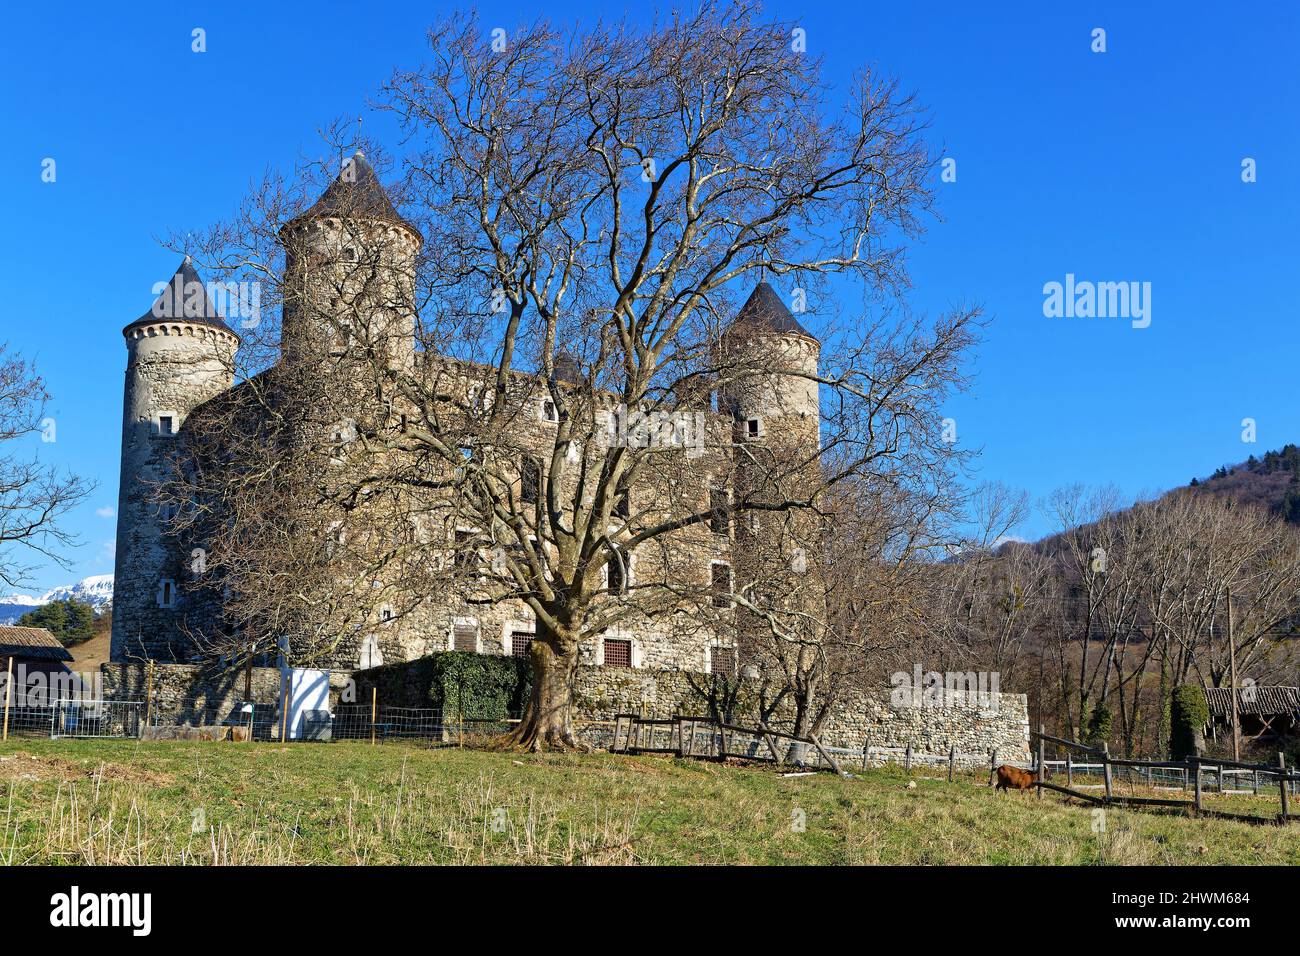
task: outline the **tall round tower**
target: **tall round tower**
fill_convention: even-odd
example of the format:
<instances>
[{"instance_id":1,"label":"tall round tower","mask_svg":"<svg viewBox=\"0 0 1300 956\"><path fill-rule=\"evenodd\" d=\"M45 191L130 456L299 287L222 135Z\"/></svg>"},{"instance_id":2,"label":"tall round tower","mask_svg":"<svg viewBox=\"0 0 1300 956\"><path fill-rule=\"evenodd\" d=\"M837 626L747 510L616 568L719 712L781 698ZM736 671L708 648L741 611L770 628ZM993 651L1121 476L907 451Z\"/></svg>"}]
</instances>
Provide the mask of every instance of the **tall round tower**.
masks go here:
<instances>
[{"instance_id":1,"label":"tall round tower","mask_svg":"<svg viewBox=\"0 0 1300 956\"><path fill-rule=\"evenodd\" d=\"M819 392L817 378L820 342L797 321L775 290L766 282L758 284L723 335L720 374L726 384L720 389L719 410L734 417L737 441L759 441L770 445L800 443L813 453L819 442Z\"/></svg>"},{"instance_id":2,"label":"tall round tower","mask_svg":"<svg viewBox=\"0 0 1300 956\"><path fill-rule=\"evenodd\" d=\"M286 286L281 346L285 357L339 358L351 355L360 358L369 348L386 357L395 368L410 368L415 352L415 284L417 256L423 241L421 234L397 213L364 154L359 151L343 163L340 173L314 205L282 227L280 237L286 253Z\"/></svg>"},{"instance_id":3,"label":"tall round tower","mask_svg":"<svg viewBox=\"0 0 1300 956\"><path fill-rule=\"evenodd\" d=\"M141 657L170 658L179 656L178 616L184 612L184 598L178 589L179 573L163 531L171 516L155 500L154 487L167 476L167 460L177 441L183 440L182 427L191 410L231 387L233 380L233 360L240 338L221 319L188 256L162 289L149 311L123 329L128 356L125 379L111 649L112 661Z\"/></svg>"},{"instance_id":4,"label":"tall round tower","mask_svg":"<svg viewBox=\"0 0 1300 956\"><path fill-rule=\"evenodd\" d=\"M779 506L814 495L821 479L818 370L820 343L794 317L771 285L759 283L722 337L719 353L719 411L733 418L733 502L742 507L735 522L732 555L735 587L742 591L756 590L782 607L786 593L801 595L800 603L812 596L801 580L819 548L816 516L802 509L781 507L744 509L742 504ZM736 621L738 658L743 661L765 653L764 623L745 614Z\"/></svg>"}]
</instances>

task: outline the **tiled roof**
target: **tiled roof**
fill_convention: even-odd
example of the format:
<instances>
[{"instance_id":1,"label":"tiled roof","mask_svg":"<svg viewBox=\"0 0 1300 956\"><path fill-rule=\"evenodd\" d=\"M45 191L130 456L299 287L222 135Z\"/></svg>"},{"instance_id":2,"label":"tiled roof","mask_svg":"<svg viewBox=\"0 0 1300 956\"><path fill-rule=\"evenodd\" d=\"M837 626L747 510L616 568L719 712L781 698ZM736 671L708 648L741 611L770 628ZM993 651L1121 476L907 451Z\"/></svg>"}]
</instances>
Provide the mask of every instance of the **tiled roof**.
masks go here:
<instances>
[{"instance_id":1,"label":"tiled roof","mask_svg":"<svg viewBox=\"0 0 1300 956\"><path fill-rule=\"evenodd\" d=\"M138 325L170 320L204 324L218 327L233 334L218 312L207 293L206 287L192 263L187 255L146 313L125 328L129 329Z\"/></svg>"},{"instance_id":2,"label":"tiled roof","mask_svg":"<svg viewBox=\"0 0 1300 956\"><path fill-rule=\"evenodd\" d=\"M1266 715L1292 713L1300 713L1300 688L1289 686L1250 686L1238 688L1238 710L1239 714ZM1205 691L1210 715L1217 717L1231 717L1232 707L1231 688L1209 688Z\"/></svg>"},{"instance_id":3,"label":"tiled roof","mask_svg":"<svg viewBox=\"0 0 1300 956\"><path fill-rule=\"evenodd\" d=\"M737 315L733 323L733 327L755 329L768 332L797 334L816 341L815 337L802 326L790 311L780 296L770 284L762 282L754 290Z\"/></svg>"},{"instance_id":4,"label":"tiled roof","mask_svg":"<svg viewBox=\"0 0 1300 956\"><path fill-rule=\"evenodd\" d=\"M0 626L0 658L14 657L18 658L68 661L73 660L73 656L48 630L41 628L10 626ZM0 667L7 667L7 662L0 659Z\"/></svg>"},{"instance_id":5,"label":"tiled roof","mask_svg":"<svg viewBox=\"0 0 1300 956\"><path fill-rule=\"evenodd\" d=\"M358 150L347 165L312 206L292 221L318 218L332 218L374 219L402 226L418 236L418 231L399 215L389 199L374 170L362 152Z\"/></svg>"}]
</instances>

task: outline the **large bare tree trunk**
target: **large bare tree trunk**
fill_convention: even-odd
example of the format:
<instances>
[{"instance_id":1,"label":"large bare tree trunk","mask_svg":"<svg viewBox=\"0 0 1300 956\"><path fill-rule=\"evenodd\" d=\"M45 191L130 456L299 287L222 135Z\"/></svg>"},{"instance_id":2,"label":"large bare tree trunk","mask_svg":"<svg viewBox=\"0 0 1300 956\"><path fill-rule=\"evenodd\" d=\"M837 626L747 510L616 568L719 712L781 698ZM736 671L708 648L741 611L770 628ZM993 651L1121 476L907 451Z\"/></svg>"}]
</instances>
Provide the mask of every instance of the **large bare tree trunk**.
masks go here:
<instances>
[{"instance_id":1,"label":"large bare tree trunk","mask_svg":"<svg viewBox=\"0 0 1300 956\"><path fill-rule=\"evenodd\" d=\"M579 661L579 645L575 636L561 633L540 634L530 645L530 656L533 670L531 694L525 706L521 721L503 740L506 746L535 751L551 749L582 749L574 734L572 724L572 703L574 682Z\"/></svg>"}]
</instances>

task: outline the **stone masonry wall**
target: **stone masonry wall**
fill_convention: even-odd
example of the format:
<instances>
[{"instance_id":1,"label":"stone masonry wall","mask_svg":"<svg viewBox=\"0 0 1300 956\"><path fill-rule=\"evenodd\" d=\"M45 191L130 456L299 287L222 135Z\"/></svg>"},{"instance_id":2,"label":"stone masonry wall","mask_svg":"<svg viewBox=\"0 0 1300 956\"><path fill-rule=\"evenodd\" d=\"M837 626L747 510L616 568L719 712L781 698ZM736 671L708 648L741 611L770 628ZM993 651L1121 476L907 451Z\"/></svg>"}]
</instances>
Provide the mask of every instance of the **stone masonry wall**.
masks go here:
<instances>
[{"instance_id":1,"label":"stone masonry wall","mask_svg":"<svg viewBox=\"0 0 1300 956\"><path fill-rule=\"evenodd\" d=\"M1030 758L1027 700L1024 694L995 694L982 701L987 707L961 703L938 706L892 706L888 690L849 695L833 712L819 737L824 745L861 751L864 746L904 748L910 745L918 753L945 755L955 747L961 766L987 767L990 752L996 750L1000 762L1024 762ZM623 668L585 668L580 671L576 689L580 713L586 721L609 722L619 713L635 713L665 719L674 715L709 716L707 698L711 676L686 672L640 672ZM757 713L753 692L741 686L732 720L740 726L755 726ZM772 721L774 730L792 730L792 717L787 711Z\"/></svg>"},{"instance_id":2,"label":"stone masonry wall","mask_svg":"<svg viewBox=\"0 0 1300 956\"><path fill-rule=\"evenodd\" d=\"M987 767L990 752L995 750L1000 762L1024 762L1030 759L1027 702L1024 694L990 694L983 707L963 704L892 707L887 689L876 694L862 693L849 696L836 709L821 733L822 744L861 752L863 746L903 748L910 745L918 753L945 755L955 747L961 766ZM681 671L656 671L596 666L580 668L575 689L578 722L588 740L606 746L611 736L611 723L617 714L634 713L649 717L707 716L710 675ZM244 675L242 670L221 670L195 665L154 664L153 673L153 707L164 722L224 722L243 704ZM429 672L427 659L357 674L359 684L367 684L367 673L379 676L380 707L429 707ZM133 662L102 664L106 699L145 699L147 664ZM279 671L274 668L254 668L252 690L260 715L275 712L279 694ZM742 726L756 725L753 692L742 686L732 720ZM331 674L331 707L338 706L353 674L334 670ZM791 719L787 712L773 720L773 729L790 731Z\"/></svg>"},{"instance_id":3,"label":"stone masonry wall","mask_svg":"<svg viewBox=\"0 0 1300 956\"><path fill-rule=\"evenodd\" d=\"M240 723L239 710L244 701L245 674L243 670L225 670L199 665L155 663L152 672L152 706L161 723ZM150 670L146 662L114 662L101 665L104 699L146 700ZM257 720L269 719L277 710L280 691L280 671L276 668L253 668L252 701L257 706ZM337 705L350 677L348 672L331 672L330 685L331 708Z\"/></svg>"}]
</instances>

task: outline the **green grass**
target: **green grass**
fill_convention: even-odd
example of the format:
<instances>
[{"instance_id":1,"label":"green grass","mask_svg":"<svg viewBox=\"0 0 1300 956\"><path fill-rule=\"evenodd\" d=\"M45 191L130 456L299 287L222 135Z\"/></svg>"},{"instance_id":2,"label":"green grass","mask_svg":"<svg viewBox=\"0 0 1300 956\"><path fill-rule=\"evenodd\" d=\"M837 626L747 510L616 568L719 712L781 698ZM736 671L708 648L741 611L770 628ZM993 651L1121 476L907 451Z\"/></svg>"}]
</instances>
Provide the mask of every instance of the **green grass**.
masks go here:
<instances>
[{"instance_id":1,"label":"green grass","mask_svg":"<svg viewBox=\"0 0 1300 956\"><path fill-rule=\"evenodd\" d=\"M33 739L0 744L0 863L178 864L239 863L415 864L436 863L887 864L1300 864L1300 824L1265 826L1147 811L1106 810L1104 832L1094 832L1094 812L1053 795L1000 794L985 786L984 774L949 783L888 769L842 779L826 774L785 779L772 769L616 755L517 755L393 744L344 743L315 745L53 740ZM798 810L806 824L801 833L794 825Z\"/></svg>"}]
</instances>

